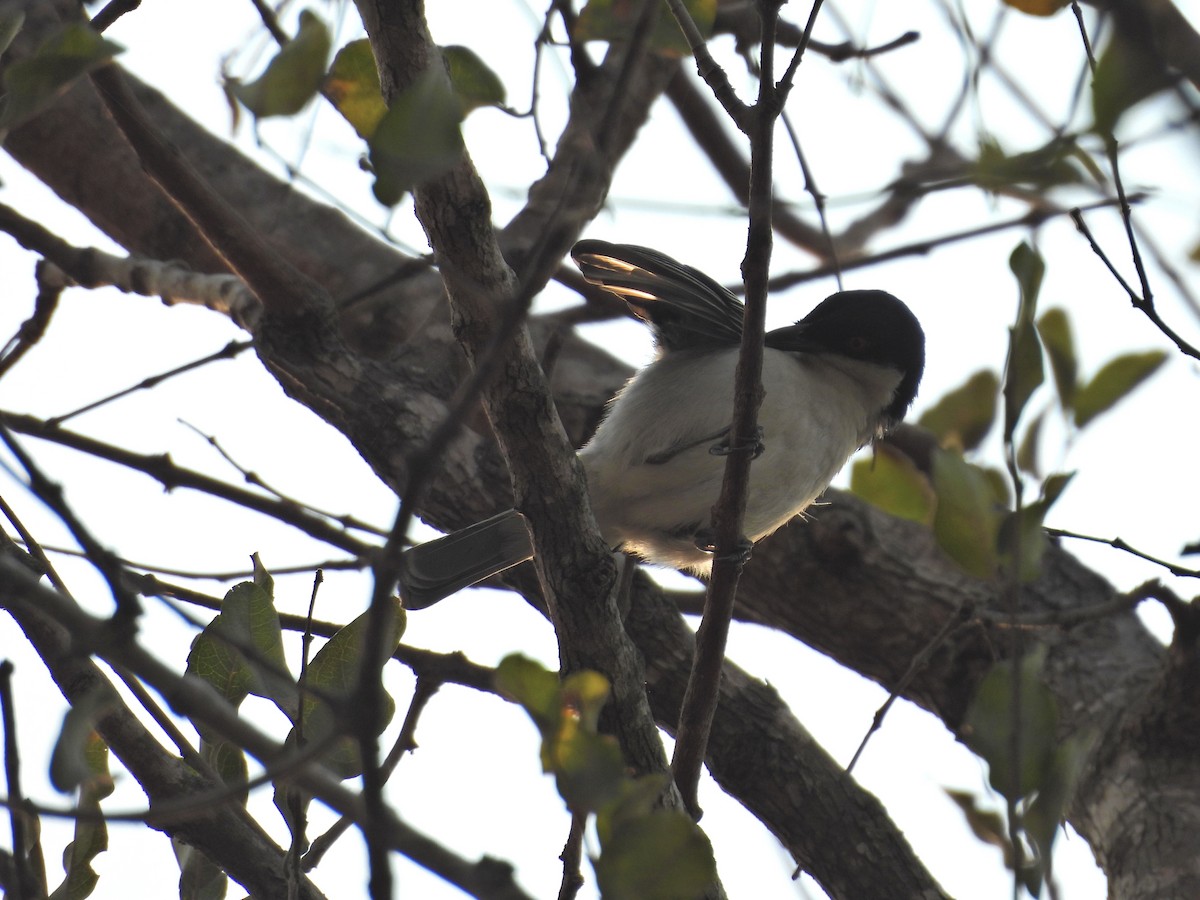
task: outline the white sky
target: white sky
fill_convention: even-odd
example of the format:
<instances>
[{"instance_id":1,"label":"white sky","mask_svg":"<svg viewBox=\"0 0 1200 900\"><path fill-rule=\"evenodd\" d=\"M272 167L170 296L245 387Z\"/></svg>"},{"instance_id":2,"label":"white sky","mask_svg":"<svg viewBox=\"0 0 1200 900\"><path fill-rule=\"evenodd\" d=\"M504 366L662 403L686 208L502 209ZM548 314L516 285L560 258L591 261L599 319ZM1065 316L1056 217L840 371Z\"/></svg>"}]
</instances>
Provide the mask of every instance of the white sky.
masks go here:
<instances>
[{"instance_id":1,"label":"white sky","mask_svg":"<svg viewBox=\"0 0 1200 900\"><path fill-rule=\"evenodd\" d=\"M419 751L401 763L390 794L403 817L468 858L484 853L516 862L521 885L537 898L556 893L568 820L550 781L539 772L535 730L522 713L493 697L447 686L422 717ZM215 436L235 459L292 497L384 526L396 503L343 439L293 403L249 356L218 364L82 417L73 427L238 480L180 418ZM1049 464L1080 471L1050 520L1054 525L1127 540L1165 558L1196 538L1194 522L1163 511L1195 508L1200 481L1193 465L1195 417L1177 415L1180 399L1196 396L1196 367L1175 356L1155 381L1061 452L1050 434ZM240 332L211 313L116 294L68 291L46 341L0 383L0 408L55 415L220 348ZM163 493L146 478L51 447L37 447L39 461L68 487L68 499L108 546L139 561L203 569L238 569L257 550L270 568L313 563L337 555L279 526L196 495ZM984 791L984 768L929 715L899 703L861 761L856 776L882 799L944 888L960 898L995 900L1012 896L997 851L973 839L943 788ZM928 333L928 366L916 415L979 367L1000 369L1017 295L1006 258L1023 233L1013 232L846 276L847 287L885 286L913 306ZM713 211L730 207L728 195L698 155L679 142L676 114L663 102L615 181L609 203L588 235L652 245L729 283L736 280L745 237L742 218ZM837 202L886 183L896 159L921 152L909 133L880 116L857 63L834 67L814 55L805 62L791 105L819 186ZM148 3L109 32L129 48L122 60L219 134L229 135L228 112L217 82L219 60L256 27L250 3L213 0L198 21L179 4ZM773 684L835 757L847 762L885 696L882 690L777 633L739 625L731 637L730 656ZM1119 351L1168 345L1119 293L1067 220L1043 228L1039 246L1049 262L1041 309L1063 304L1071 311L1085 376ZM517 650L557 665L550 626L514 596L473 591L411 617L406 642L441 650L461 649L485 665ZM876 44L916 27L923 40L879 61L895 85L934 124L957 85L961 49L947 38L932 4L866 3L848 18ZM541 15L522 4L443 0L428 9L436 41L470 45L503 77L513 106L528 105L530 51ZM708 783L700 800L730 897L822 896L818 888L791 883L792 862L760 825ZM1173 257L1198 239L1194 145L1177 139L1146 144L1127 158L1127 183L1177 186L1156 196L1137 217ZM998 52L1056 116L1064 107L1081 51L1073 19L1065 13L1046 21L1011 16ZM484 109L467 121L467 144L494 193L497 222L505 223L542 167L530 124ZM27 790L39 801L66 805L41 778L63 706L9 621L2 620L0 645L16 659ZM95 897L164 896L178 877L166 838L114 825ZM322 107L302 170L374 223L386 221L356 163L360 148L337 116ZM903 229L877 242L886 247L1020 211L1016 205L963 189L926 201ZM4 156L0 158L3 200L78 244L117 249ZM1047 137L986 82L983 102L956 132L961 148L973 147L975 128L997 135L1011 149L1028 149ZM1063 900L1103 897L1104 883L1084 842L1073 836L1059 840L1056 861ZM32 261L0 240L6 302L0 308L0 333L11 334L32 308ZM331 897L366 896L362 844L348 835L314 876ZM362 609L370 592L363 577L328 573L317 615L347 621ZM1124 589L1164 572L1104 548L1073 544L1069 548ZM649 358L649 340L638 326L625 322L590 328L589 337L637 364ZM190 635L150 602L144 639L182 667ZM64 542L60 526L1 474L0 488L47 544ZM835 286L831 283L807 285L774 298L773 324L795 320ZM463 895L402 861L396 865L401 895L436 900ZM552 57L543 72L544 129L556 135L567 77ZM1155 282L1163 312L1196 342L1200 332L1164 279ZM64 560L62 569L79 593L105 608L105 592L84 568ZM796 167L780 148L778 193L807 205ZM279 579L280 606L296 612L308 601L310 578ZM293 126L270 123L261 133L287 160L298 161ZM1124 260L1115 216L1089 218L1113 258ZM48 819L44 836L52 884L67 829ZM414 247L425 246L407 205L391 221L394 233ZM1178 110L1153 103L1131 115L1132 133ZM253 801L263 821L282 842L285 832L266 794ZM136 809L145 801L127 777L111 808ZM776 271L803 267L806 259L777 240ZM412 684L398 666L392 679L401 718ZM834 228L866 207L834 202ZM281 723L272 707L247 704L259 724ZM965 4L978 27L990 20L993 4ZM1200 1L1179 3L1191 22L1200 21ZM253 152L251 129L243 127L238 144ZM838 41L837 31L819 24L816 37ZM725 54L735 85L747 80ZM696 204L702 211L680 214L671 204Z\"/></svg>"}]
</instances>

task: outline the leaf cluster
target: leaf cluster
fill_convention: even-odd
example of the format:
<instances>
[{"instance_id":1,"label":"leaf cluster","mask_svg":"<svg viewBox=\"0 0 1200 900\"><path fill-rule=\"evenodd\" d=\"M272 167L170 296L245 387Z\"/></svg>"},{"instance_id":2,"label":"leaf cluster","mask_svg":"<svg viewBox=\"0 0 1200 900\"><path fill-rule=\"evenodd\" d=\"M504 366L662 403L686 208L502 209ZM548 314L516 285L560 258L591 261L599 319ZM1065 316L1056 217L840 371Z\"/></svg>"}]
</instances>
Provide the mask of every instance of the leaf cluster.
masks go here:
<instances>
[{"instance_id":1,"label":"leaf cluster","mask_svg":"<svg viewBox=\"0 0 1200 900\"><path fill-rule=\"evenodd\" d=\"M1080 731L1061 741L1058 735L1059 712L1056 700L1041 676L1045 656L1044 647L1015 661L1002 660L984 677L967 711L961 733L968 746L987 762L990 787L1011 802L1018 824L1015 828L997 813L986 811L970 793L950 793L963 811L977 836L1002 848L1006 862L1032 896L1038 896L1047 876L1053 843L1084 761L1095 735ZM1034 851L1031 856L1013 846L1013 840L1026 840Z\"/></svg>"},{"instance_id":2,"label":"leaf cluster","mask_svg":"<svg viewBox=\"0 0 1200 900\"><path fill-rule=\"evenodd\" d=\"M237 100L258 119L299 114L319 93L325 96L367 144L366 164L375 175L374 194L382 204L396 205L409 190L449 169L462 155L464 147L460 124L471 111L486 106L504 107L506 93L500 78L469 48L458 46L441 47L441 58L387 105L383 98L374 56L367 38L354 40L339 49L329 65L332 40L328 27L310 11L303 11L297 36L281 48L258 78L246 85L228 78L225 86L236 116Z\"/></svg>"},{"instance_id":3,"label":"leaf cluster","mask_svg":"<svg viewBox=\"0 0 1200 900\"><path fill-rule=\"evenodd\" d=\"M340 779L346 780L362 774L362 762L357 742L349 733L347 709L355 708L354 693L361 678L363 651L370 622L370 610L337 631L314 655L298 678L291 673L284 652L280 619L274 603L272 578L254 555L255 579L235 585L225 596L221 610L193 641L184 675L202 680L236 709L250 694L271 701L292 725L284 746L299 749L308 746L317 747L316 759ZM201 727L200 756L228 785L246 787L248 778L246 755L237 744ZM283 778L276 781L275 805L302 846L301 813L310 799ZM176 847L183 877L207 888L224 882L225 874L199 854ZM390 654L400 642L406 619L399 600L393 600L386 646ZM395 713L395 701L385 691L381 709L374 711L376 733L382 732Z\"/></svg>"},{"instance_id":4,"label":"leaf cluster","mask_svg":"<svg viewBox=\"0 0 1200 900\"><path fill-rule=\"evenodd\" d=\"M702 896L715 877L715 862L708 840L689 817L680 810L661 809L660 800L668 782L665 775L648 775L636 778L627 776L619 745L613 737L597 732L599 714L610 693L607 678L593 671L578 671L563 679L522 655L509 655L496 668L496 689L524 707L542 734L541 759L543 771L554 775L559 792L572 813L578 816L594 815L601 851L593 863L602 896L608 900L679 900Z\"/></svg>"},{"instance_id":5,"label":"leaf cluster","mask_svg":"<svg viewBox=\"0 0 1200 900\"><path fill-rule=\"evenodd\" d=\"M1012 574L1024 582L1036 578L1047 541L1043 527L1046 515L1070 482L1073 472L1042 473L1038 450L1044 423L1055 409L1074 436L1129 395L1167 360L1161 350L1125 353L1110 360L1089 380L1081 380L1073 333L1066 312L1054 307L1038 317L1037 305L1045 270L1044 260L1025 242L1011 254L1010 265L1019 288L1018 312L1012 327L1003 378L989 370L978 371L928 409L918 423L933 433L938 443L929 473L921 472L908 457L885 444L878 448L874 459L860 460L852 467L851 490L892 514L931 526L942 549L967 572L983 579ZM979 449L998 421L1002 423L1004 445L1009 449L1012 466L1008 477L1001 471L969 461L966 455ZM1044 383L1048 360L1058 398L1030 418L1026 414L1031 399ZM1039 483L1039 495L1035 501L1016 505L1011 480L1033 478Z\"/></svg>"}]
</instances>

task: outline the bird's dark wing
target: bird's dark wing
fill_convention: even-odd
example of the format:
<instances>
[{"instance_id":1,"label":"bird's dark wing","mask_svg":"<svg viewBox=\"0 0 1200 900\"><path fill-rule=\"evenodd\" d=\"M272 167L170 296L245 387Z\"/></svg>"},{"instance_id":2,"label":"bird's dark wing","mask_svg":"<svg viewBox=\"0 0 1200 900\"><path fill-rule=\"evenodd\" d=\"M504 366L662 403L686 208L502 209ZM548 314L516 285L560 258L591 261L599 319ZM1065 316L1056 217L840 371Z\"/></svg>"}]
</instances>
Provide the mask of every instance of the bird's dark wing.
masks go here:
<instances>
[{"instance_id":1,"label":"bird's dark wing","mask_svg":"<svg viewBox=\"0 0 1200 900\"><path fill-rule=\"evenodd\" d=\"M584 239L573 246L572 255L585 278L622 298L636 315L652 326L658 345L666 352L698 347L731 346L740 344L744 306L730 291L703 273L649 248Z\"/></svg>"}]
</instances>

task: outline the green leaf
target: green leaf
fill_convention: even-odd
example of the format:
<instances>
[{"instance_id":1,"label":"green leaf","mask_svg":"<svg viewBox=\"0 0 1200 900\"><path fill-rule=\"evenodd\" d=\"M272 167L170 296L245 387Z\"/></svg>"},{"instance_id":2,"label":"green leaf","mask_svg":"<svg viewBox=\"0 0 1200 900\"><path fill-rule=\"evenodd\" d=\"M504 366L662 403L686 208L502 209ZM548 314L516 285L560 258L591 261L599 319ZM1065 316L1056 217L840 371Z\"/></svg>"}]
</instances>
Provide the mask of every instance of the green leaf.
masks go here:
<instances>
[{"instance_id":1,"label":"green leaf","mask_svg":"<svg viewBox=\"0 0 1200 900\"><path fill-rule=\"evenodd\" d=\"M565 706L578 716L584 727L592 731L597 729L600 712L610 696L610 684L607 678L597 672L590 670L583 670L571 674L564 679L561 688L561 695Z\"/></svg>"},{"instance_id":2,"label":"green leaf","mask_svg":"<svg viewBox=\"0 0 1200 900\"><path fill-rule=\"evenodd\" d=\"M1075 786L1095 740L1095 733L1085 732L1072 735L1055 748L1046 775L1039 784L1037 794L1023 816L1022 824L1038 850L1037 862L1040 864L1051 859L1052 846L1059 827L1065 817L1066 807L1074 793ZM1045 873L1040 868L1037 873L1040 879Z\"/></svg>"},{"instance_id":3,"label":"green leaf","mask_svg":"<svg viewBox=\"0 0 1200 900\"><path fill-rule=\"evenodd\" d=\"M1144 37L1126 33L1124 29L1116 28L1111 30L1109 42L1097 61L1092 87L1093 130L1101 135L1110 134L1125 111L1168 86L1171 80L1162 60L1149 46Z\"/></svg>"},{"instance_id":4,"label":"green leaf","mask_svg":"<svg viewBox=\"0 0 1200 900\"><path fill-rule=\"evenodd\" d=\"M583 722L570 716L564 716L559 731L543 741L542 758L544 772L555 774L557 789L572 812L591 812L610 802L618 793L624 774L624 762L620 748L615 738L588 730Z\"/></svg>"},{"instance_id":5,"label":"green leaf","mask_svg":"<svg viewBox=\"0 0 1200 900\"><path fill-rule=\"evenodd\" d=\"M335 633L312 658L305 672L306 683L326 696L350 698L358 686L369 628L371 627L372 611L367 610ZM387 619L387 632L382 641L382 649L389 657L395 650L403 634L406 622L405 613L398 599L391 598ZM304 702L306 714L315 706L325 704L309 693Z\"/></svg>"},{"instance_id":6,"label":"green leaf","mask_svg":"<svg viewBox=\"0 0 1200 900\"><path fill-rule=\"evenodd\" d=\"M988 477L981 469L968 463L959 454L949 451L937 450L933 462L933 485L938 498L934 522L935 536L943 550L968 573L980 578L989 578L995 574L998 562L997 547L997 534L1002 514L997 504L995 494Z\"/></svg>"},{"instance_id":7,"label":"green leaf","mask_svg":"<svg viewBox=\"0 0 1200 900\"><path fill-rule=\"evenodd\" d=\"M543 771L554 774L559 793L574 812L594 811L616 797L624 778L624 762L619 746L611 736L596 734L598 718L611 689L608 680L598 673L586 670L573 673L560 683L558 677L536 662L515 653L502 660L494 676L496 690L523 706L542 733L541 758Z\"/></svg>"},{"instance_id":8,"label":"green leaf","mask_svg":"<svg viewBox=\"0 0 1200 900\"><path fill-rule=\"evenodd\" d=\"M499 77L474 51L464 46L452 45L441 48L447 65L452 88L460 103L463 117L475 109L486 106L502 106L507 98L505 88Z\"/></svg>"},{"instance_id":9,"label":"green leaf","mask_svg":"<svg viewBox=\"0 0 1200 900\"><path fill-rule=\"evenodd\" d=\"M560 697L560 685L558 676L535 661L519 654L511 654L501 661L494 675L494 684L497 691L521 705L531 717L543 733L557 728L561 714Z\"/></svg>"},{"instance_id":10,"label":"green leaf","mask_svg":"<svg viewBox=\"0 0 1200 900\"><path fill-rule=\"evenodd\" d=\"M995 418L999 380L995 373L989 370L982 370L970 376L964 384L945 395L921 416L919 424L933 432L942 446L959 448L965 451L976 449L989 432Z\"/></svg>"},{"instance_id":11,"label":"green leaf","mask_svg":"<svg viewBox=\"0 0 1200 900\"><path fill-rule=\"evenodd\" d=\"M376 177L374 192L377 199L386 206L394 205L411 189L449 170L461 157L464 147L460 126L462 115L460 102L452 90L444 73L431 69L418 77L408 89L395 98L389 110L378 124L369 141L369 159Z\"/></svg>"},{"instance_id":12,"label":"green leaf","mask_svg":"<svg viewBox=\"0 0 1200 900\"><path fill-rule=\"evenodd\" d=\"M340 699L350 702L359 683L372 614L368 609L333 635L312 658L305 672L306 685L314 692L303 695L303 716L298 726L292 730L287 739L288 745L294 745L302 732L306 742L317 742L339 734L345 727L347 714L332 705ZM363 770L356 740L343 736L320 756L321 763L343 779L355 777ZM389 655L396 650L405 627L405 613L398 599L393 598L390 603L387 632L383 640L383 649ZM395 713L395 700L385 692L382 698L382 708L376 711L375 734L381 733Z\"/></svg>"},{"instance_id":13,"label":"green leaf","mask_svg":"<svg viewBox=\"0 0 1200 900\"><path fill-rule=\"evenodd\" d=\"M294 719L298 704L298 690L286 662L279 619L271 595L260 585L273 583L255 556L255 577L262 583L244 582L234 586L222 600L222 610L195 639L188 657L187 673L200 678L216 689L221 696L236 707L251 693L272 700L290 718ZM206 736L216 741L215 734Z\"/></svg>"},{"instance_id":14,"label":"green leaf","mask_svg":"<svg viewBox=\"0 0 1200 900\"><path fill-rule=\"evenodd\" d=\"M387 112L387 107L382 96L376 64L369 40L364 38L351 42L338 51L326 78L323 89L325 94L339 112L352 126L361 138L368 141Z\"/></svg>"},{"instance_id":15,"label":"green leaf","mask_svg":"<svg viewBox=\"0 0 1200 900\"><path fill-rule=\"evenodd\" d=\"M258 118L293 115L301 111L319 91L324 77L331 47L331 38L327 26L312 12L305 10L300 13L298 34L280 49L257 80L247 84L231 82L228 89Z\"/></svg>"},{"instance_id":16,"label":"green leaf","mask_svg":"<svg viewBox=\"0 0 1200 900\"><path fill-rule=\"evenodd\" d=\"M125 48L102 37L85 23L75 22L63 26L46 40L31 57L11 63L6 69L3 79L4 92L3 111L0 115L0 129L10 130L48 107L71 87L78 78L107 63Z\"/></svg>"},{"instance_id":17,"label":"green leaf","mask_svg":"<svg viewBox=\"0 0 1200 900\"><path fill-rule=\"evenodd\" d=\"M1036 580L1041 570L1041 562L1048 544L1043 525L1044 508L1032 505L1006 514L1002 520L998 541L1001 563L1006 571L1012 571L1015 566L1018 570L1016 574L1021 582L1026 583Z\"/></svg>"},{"instance_id":18,"label":"green leaf","mask_svg":"<svg viewBox=\"0 0 1200 900\"><path fill-rule=\"evenodd\" d=\"M599 40L612 42L629 39L638 23L643 4L629 0L588 0L576 22L574 38L581 42ZM661 55L669 57L682 57L691 55L691 49L682 31L664 2L654 18L649 47ZM718 0L684 0L684 4L703 37L711 36Z\"/></svg>"},{"instance_id":19,"label":"green leaf","mask_svg":"<svg viewBox=\"0 0 1200 900\"><path fill-rule=\"evenodd\" d=\"M1079 152L1073 141L1056 137L1044 146L1033 150L1010 155L993 139L986 138L980 141L979 155L971 169L971 179L985 190L996 192L1017 186L1043 190L1057 186L1082 183L1085 179L1085 167L1081 166Z\"/></svg>"},{"instance_id":20,"label":"green leaf","mask_svg":"<svg viewBox=\"0 0 1200 900\"><path fill-rule=\"evenodd\" d=\"M1038 790L1053 767L1058 745L1057 731L1057 703L1040 676L1046 649L1040 648L1021 659L1018 666L1019 703L1014 707L1013 663L1009 660L999 660L983 679L964 717L962 736L967 745L989 764L989 784L998 792L1013 800L1019 800ZM1019 757L1014 760L1014 726L1019 734Z\"/></svg>"},{"instance_id":21,"label":"green leaf","mask_svg":"<svg viewBox=\"0 0 1200 900\"><path fill-rule=\"evenodd\" d=\"M108 748L97 734L92 733L85 754L90 774L81 784L77 805L82 815L76 818L73 839L64 849L62 861L66 878L50 895L49 900L82 900L92 894L98 881L98 876L91 864L97 856L108 849L108 832L99 802L113 792L113 780L108 769Z\"/></svg>"},{"instance_id":22,"label":"green leaf","mask_svg":"<svg viewBox=\"0 0 1200 900\"><path fill-rule=\"evenodd\" d=\"M253 581L267 596L273 600L274 594L274 582L273 578L261 561L259 554L256 552L251 554L253 570Z\"/></svg>"},{"instance_id":23,"label":"green leaf","mask_svg":"<svg viewBox=\"0 0 1200 900\"><path fill-rule=\"evenodd\" d=\"M52 753L49 772L51 782L55 789L68 795L97 775L96 741L100 741L100 746L103 750L103 772L107 772L107 750L94 731L94 724L97 718L105 712L109 703L99 691L90 693L70 706L66 714Z\"/></svg>"},{"instance_id":24,"label":"green leaf","mask_svg":"<svg viewBox=\"0 0 1200 900\"><path fill-rule=\"evenodd\" d=\"M1079 388L1075 400L1075 425L1082 427L1101 414L1110 409L1156 371L1165 362L1167 355L1162 351L1145 351L1147 352L1125 354L1112 360L1103 367L1089 383Z\"/></svg>"},{"instance_id":25,"label":"green leaf","mask_svg":"<svg viewBox=\"0 0 1200 900\"><path fill-rule=\"evenodd\" d=\"M230 646L220 633L219 614L194 640L189 652L185 674L200 678L216 690L218 694L236 708L248 695L253 676L240 653Z\"/></svg>"},{"instance_id":26,"label":"green leaf","mask_svg":"<svg viewBox=\"0 0 1200 900\"><path fill-rule=\"evenodd\" d=\"M669 775L661 774L649 774L634 778L624 779L615 798L597 810L595 823L597 835L602 847L608 844L614 836L626 823L651 814L659 805L663 792L670 783Z\"/></svg>"},{"instance_id":27,"label":"green leaf","mask_svg":"<svg viewBox=\"0 0 1200 900\"><path fill-rule=\"evenodd\" d=\"M24 23L25 15L23 10L12 5L0 7L0 54L7 50L13 40L19 32Z\"/></svg>"},{"instance_id":28,"label":"green leaf","mask_svg":"<svg viewBox=\"0 0 1200 900\"><path fill-rule=\"evenodd\" d=\"M1008 473L994 467L977 466L992 493L993 501L999 515L999 510L1009 508L1012 504L1012 498Z\"/></svg>"},{"instance_id":29,"label":"green leaf","mask_svg":"<svg viewBox=\"0 0 1200 900\"><path fill-rule=\"evenodd\" d=\"M1039 442L1041 429L1046 417L1046 410L1041 410L1027 426L1023 437L1017 450L1016 459L1018 466L1023 470L1036 476L1040 475L1040 467L1038 457Z\"/></svg>"},{"instance_id":30,"label":"green leaf","mask_svg":"<svg viewBox=\"0 0 1200 900\"><path fill-rule=\"evenodd\" d=\"M174 835L170 841L180 869L179 894L180 900L224 900L227 888L227 880L224 871L208 859L203 853Z\"/></svg>"},{"instance_id":31,"label":"green leaf","mask_svg":"<svg viewBox=\"0 0 1200 900\"><path fill-rule=\"evenodd\" d=\"M850 489L854 493L891 515L929 525L933 523L936 504L936 495L928 480L907 455L885 443L879 443L871 457L859 459L852 465Z\"/></svg>"},{"instance_id":32,"label":"green leaf","mask_svg":"<svg viewBox=\"0 0 1200 900\"><path fill-rule=\"evenodd\" d=\"M625 823L604 846L600 857L595 863L596 877L604 900L685 900L702 897L715 878L716 870L711 847L707 839L687 816L677 811L658 811Z\"/></svg>"},{"instance_id":33,"label":"green leaf","mask_svg":"<svg viewBox=\"0 0 1200 900\"><path fill-rule=\"evenodd\" d=\"M998 544L1003 565L1010 571L1016 568L1019 579L1023 582L1030 582L1036 579L1041 571L1041 562L1049 543L1044 530L1045 517L1075 473L1051 475L1044 483L1041 498L1017 511L1008 513L1002 522Z\"/></svg>"},{"instance_id":34,"label":"green leaf","mask_svg":"<svg viewBox=\"0 0 1200 900\"><path fill-rule=\"evenodd\" d=\"M221 634L231 640L235 646L253 648L254 653L242 655L251 675L247 692L271 700L293 720L299 703L298 690L294 678L288 669L283 647L281 625L271 594L258 583L245 582L234 587L223 600L220 621ZM256 560L255 581L265 576L264 583L272 583Z\"/></svg>"},{"instance_id":35,"label":"green leaf","mask_svg":"<svg viewBox=\"0 0 1200 900\"><path fill-rule=\"evenodd\" d=\"M1043 314L1037 323L1037 331L1049 358L1061 404L1065 411L1072 408L1077 387L1077 359L1072 331L1069 319L1065 311L1059 308L1054 308Z\"/></svg>"},{"instance_id":36,"label":"green leaf","mask_svg":"<svg viewBox=\"0 0 1200 900\"><path fill-rule=\"evenodd\" d=\"M1010 267L1017 279L1020 290L1020 298L1016 322L1010 332L1010 339L1005 371L1003 392L1005 400L1005 443L1012 440L1017 422L1029 398L1044 379L1041 347L1034 324L1037 300L1045 268L1044 262L1036 251L1026 243L1022 243L1011 254Z\"/></svg>"},{"instance_id":37,"label":"green leaf","mask_svg":"<svg viewBox=\"0 0 1200 900\"><path fill-rule=\"evenodd\" d=\"M201 754L226 785L245 787L249 776L245 753L237 744L226 740L201 742ZM246 796L244 790L240 800L245 806Z\"/></svg>"}]
</instances>

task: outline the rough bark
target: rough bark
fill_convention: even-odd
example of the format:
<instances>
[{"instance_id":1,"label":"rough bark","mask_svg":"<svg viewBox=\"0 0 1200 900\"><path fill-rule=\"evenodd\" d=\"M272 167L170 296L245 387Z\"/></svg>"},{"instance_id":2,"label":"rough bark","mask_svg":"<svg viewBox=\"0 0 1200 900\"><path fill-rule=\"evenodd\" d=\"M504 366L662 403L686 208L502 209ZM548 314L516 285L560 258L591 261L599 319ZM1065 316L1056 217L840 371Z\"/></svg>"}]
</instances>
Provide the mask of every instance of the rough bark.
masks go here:
<instances>
[{"instance_id":1,"label":"rough bark","mask_svg":"<svg viewBox=\"0 0 1200 900\"><path fill-rule=\"evenodd\" d=\"M399 491L407 483L410 459L446 415L449 399L468 371L446 308L442 278L423 262L404 258L332 212L272 178L193 122L144 85L137 92L159 128L292 264L344 301L393 276L386 288L338 307L344 342L323 343L302 360L285 350L276 335L261 335L264 362L294 396L348 436L384 481ZM837 495L807 523L795 523L759 547L742 581L741 606L744 617L782 630L891 687L944 624L966 610L964 621L916 674L904 693L956 729L979 677L1009 646L985 612L1001 609L997 587L966 578L944 559L925 529L885 517L851 498ZM1113 897L1197 894L1199 757L1197 753L1195 635L1185 629L1167 652L1127 612L1037 633L1049 647L1047 674L1063 715L1063 736L1094 728L1098 739L1069 814L1109 875ZM873 800L819 761L819 747L806 757L793 752L811 741L775 695L730 667L714 731L709 766L725 789L744 802L836 896L871 896L860 870L873 869L916 893L933 885ZM181 258L206 271L224 264L148 180L85 83L8 138L6 150L130 251L163 258ZM567 246L604 196L606 176L628 145L661 83L631 101L627 130L597 167L582 109L594 110L604 83L599 77L577 88L579 103L549 173L499 240L518 276L484 293L491 297L513 296L514 286L548 278L554 253L541 253L543 234L559 249ZM430 522L446 529L464 525L511 503L508 475L486 422L470 420L446 453L423 510ZM671 727L690 658L690 639L678 616L648 598L636 603L627 628L645 659L650 703L659 723ZM573 340L563 348L552 382L557 409L577 445L626 372L610 358ZM1059 548L1050 551L1043 575L1022 596L1023 610L1044 611L1085 608L1113 599L1114 589ZM569 558L571 538L545 530L543 572ZM840 828L858 830L871 858L847 858ZM535 521L548 522L555 510L534 508L529 481L517 486ZM469 314L454 323L469 347L478 343ZM512 399L501 381L488 402L496 412ZM428 194L430 229L436 229L440 199ZM438 252L457 266L461 259L442 242Z\"/></svg>"}]
</instances>

